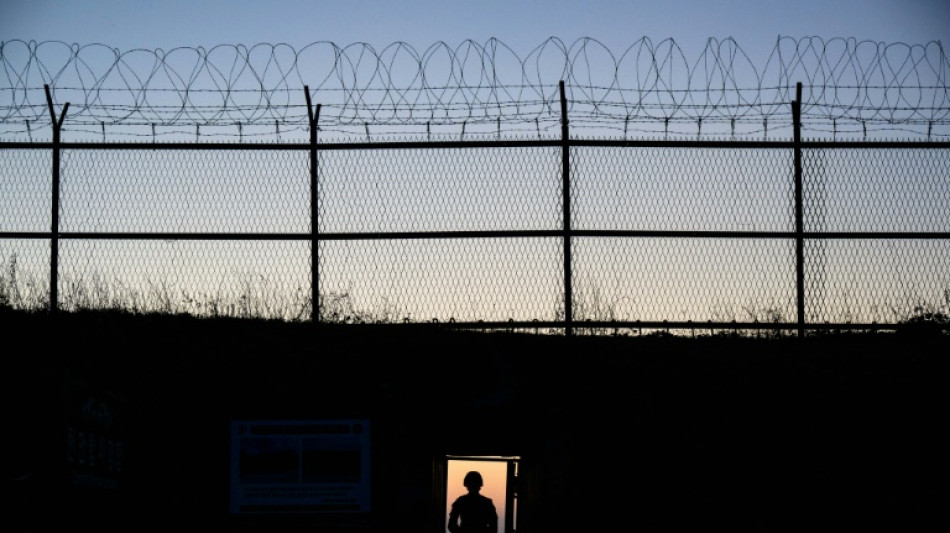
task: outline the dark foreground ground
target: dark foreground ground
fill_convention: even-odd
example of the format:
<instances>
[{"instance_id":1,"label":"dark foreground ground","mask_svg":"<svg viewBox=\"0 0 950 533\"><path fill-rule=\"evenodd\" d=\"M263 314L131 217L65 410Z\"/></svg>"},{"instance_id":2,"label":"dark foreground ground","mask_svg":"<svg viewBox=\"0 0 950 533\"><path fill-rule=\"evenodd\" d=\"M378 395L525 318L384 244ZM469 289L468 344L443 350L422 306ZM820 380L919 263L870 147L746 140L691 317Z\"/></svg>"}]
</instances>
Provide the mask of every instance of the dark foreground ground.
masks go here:
<instances>
[{"instance_id":1,"label":"dark foreground ground","mask_svg":"<svg viewBox=\"0 0 950 533\"><path fill-rule=\"evenodd\" d=\"M13 446L3 463L12 492L10 516L18 531L41 531L64 520L103 531L205 525L219 529L350 531L439 531L445 502L434 483L433 465L447 454L519 455L523 469L519 498L520 532L657 530L724 527L764 531L880 527L893 530L936 530L948 526L948 368L950 336L926 331L867 334L831 334L800 339L625 337L567 337L439 331L428 328L315 328L305 324L94 314L50 316L0 312L6 392L4 436ZM373 425L372 511L355 515L238 517L229 514L229 421L237 419L367 419Z\"/></svg>"}]
</instances>

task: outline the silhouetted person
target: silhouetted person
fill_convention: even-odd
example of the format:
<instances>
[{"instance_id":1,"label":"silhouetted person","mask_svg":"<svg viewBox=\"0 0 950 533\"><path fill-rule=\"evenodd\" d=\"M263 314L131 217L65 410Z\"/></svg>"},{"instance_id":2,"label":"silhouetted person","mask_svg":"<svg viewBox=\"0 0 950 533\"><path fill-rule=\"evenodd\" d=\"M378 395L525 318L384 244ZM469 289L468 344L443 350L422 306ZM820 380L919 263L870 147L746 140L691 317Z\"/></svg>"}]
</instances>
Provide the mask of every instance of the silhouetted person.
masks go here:
<instances>
[{"instance_id":1,"label":"silhouetted person","mask_svg":"<svg viewBox=\"0 0 950 533\"><path fill-rule=\"evenodd\" d=\"M449 516L448 529L451 533L496 533L498 528L498 520L495 507L491 499L479 493L483 483L482 475L476 471L469 471L464 478L463 484L469 492L459 497L453 502Z\"/></svg>"}]
</instances>

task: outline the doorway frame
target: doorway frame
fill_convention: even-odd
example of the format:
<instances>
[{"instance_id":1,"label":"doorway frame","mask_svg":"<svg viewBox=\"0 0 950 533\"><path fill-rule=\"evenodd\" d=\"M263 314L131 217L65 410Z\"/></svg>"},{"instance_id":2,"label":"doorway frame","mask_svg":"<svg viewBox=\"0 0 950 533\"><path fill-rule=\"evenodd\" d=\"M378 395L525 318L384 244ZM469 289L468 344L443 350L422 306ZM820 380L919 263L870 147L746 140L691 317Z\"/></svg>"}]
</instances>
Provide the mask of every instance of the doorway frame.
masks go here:
<instances>
[{"instance_id":1,"label":"doorway frame","mask_svg":"<svg viewBox=\"0 0 950 533\"><path fill-rule=\"evenodd\" d=\"M499 533L516 533L518 529L518 483L520 474L519 467L523 457L514 455L464 455L448 454L438 458L435 470L435 476L437 484L436 499L442 517L439 532L446 533L447 516L444 514L449 504L447 494L449 461L478 461L500 463L506 463L506 472L504 510L504 523L499 525Z\"/></svg>"}]
</instances>

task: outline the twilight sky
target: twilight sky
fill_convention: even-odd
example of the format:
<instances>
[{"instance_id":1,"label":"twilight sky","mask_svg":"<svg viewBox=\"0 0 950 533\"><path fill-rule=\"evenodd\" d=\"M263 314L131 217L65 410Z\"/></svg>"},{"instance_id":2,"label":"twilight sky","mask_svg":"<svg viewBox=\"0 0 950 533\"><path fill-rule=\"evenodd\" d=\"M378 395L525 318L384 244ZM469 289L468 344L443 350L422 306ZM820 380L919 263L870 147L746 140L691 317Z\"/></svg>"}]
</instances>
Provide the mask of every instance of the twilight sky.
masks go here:
<instances>
[{"instance_id":1,"label":"twilight sky","mask_svg":"<svg viewBox=\"0 0 950 533\"><path fill-rule=\"evenodd\" d=\"M81 44L100 43L123 50L138 48L210 47L221 44L287 43L295 48L316 41L332 41L341 46L361 41L379 48L400 40L420 50L440 40L454 45L468 38L481 43L494 36L521 55L551 36L570 42L582 37L596 38L612 50L622 50L639 38L674 39L689 53L698 53L707 38L733 37L745 50L769 49L780 35L795 37L851 37L860 40L922 44L937 39L950 46L950 2L943 0L799 0L795 2L768 0L674 0L652 1L623 0L579 1L555 0L417 0L413 1L317 0L204 0L0 0L0 40L55 40Z\"/></svg>"}]
</instances>

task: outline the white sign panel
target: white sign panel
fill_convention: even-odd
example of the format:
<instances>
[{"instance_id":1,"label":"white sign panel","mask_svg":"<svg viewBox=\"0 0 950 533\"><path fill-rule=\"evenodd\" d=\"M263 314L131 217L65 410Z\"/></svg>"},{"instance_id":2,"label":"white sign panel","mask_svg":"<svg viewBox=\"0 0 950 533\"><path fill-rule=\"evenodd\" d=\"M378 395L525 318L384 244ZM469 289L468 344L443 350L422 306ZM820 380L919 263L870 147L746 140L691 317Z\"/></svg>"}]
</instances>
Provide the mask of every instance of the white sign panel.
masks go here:
<instances>
[{"instance_id":1,"label":"white sign panel","mask_svg":"<svg viewBox=\"0 0 950 533\"><path fill-rule=\"evenodd\" d=\"M281 514L322 513L361 513L370 511L370 488L369 465L370 442L368 420L256 420L231 422L231 481L230 508L232 514L276 513Z\"/></svg>"}]
</instances>

